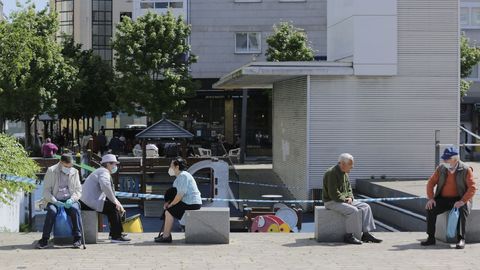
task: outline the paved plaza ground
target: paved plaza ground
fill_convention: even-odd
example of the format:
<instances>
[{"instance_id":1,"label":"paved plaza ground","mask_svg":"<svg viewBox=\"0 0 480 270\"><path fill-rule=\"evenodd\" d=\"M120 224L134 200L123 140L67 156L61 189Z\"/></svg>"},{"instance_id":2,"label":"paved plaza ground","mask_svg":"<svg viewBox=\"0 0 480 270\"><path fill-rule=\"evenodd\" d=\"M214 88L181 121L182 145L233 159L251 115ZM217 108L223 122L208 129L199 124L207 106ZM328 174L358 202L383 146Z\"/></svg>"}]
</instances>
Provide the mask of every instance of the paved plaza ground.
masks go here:
<instances>
[{"instance_id":1,"label":"paved plaza ground","mask_svg":"<svg viewBox=\"0 0 480 270\"><path fill-rule=\"evenodd\" d=\"M86 250L76 250L66 247L58 247L41 250L33 249L35 241L40 238L40 233L0 233L0 269L169 269L308 269L466 269L480 269L480 244L467 245L464 250L451 249L449 245L441 243L434 247L421 247L418 242L426 235L422 233L377 233L376 235L385 240L383 244L364 244L360 246L346 245L339 243L316 243L311 233L273 234L231 233L230 245L196 245L186 244L182 233L174 234L174 244L153 244L154 233L131 234L132 242L128 244L114 244L105 242L94 245L88 245ZM102 233L99 238L106 239L107 234Z\"/></svg>"}]
</instances>

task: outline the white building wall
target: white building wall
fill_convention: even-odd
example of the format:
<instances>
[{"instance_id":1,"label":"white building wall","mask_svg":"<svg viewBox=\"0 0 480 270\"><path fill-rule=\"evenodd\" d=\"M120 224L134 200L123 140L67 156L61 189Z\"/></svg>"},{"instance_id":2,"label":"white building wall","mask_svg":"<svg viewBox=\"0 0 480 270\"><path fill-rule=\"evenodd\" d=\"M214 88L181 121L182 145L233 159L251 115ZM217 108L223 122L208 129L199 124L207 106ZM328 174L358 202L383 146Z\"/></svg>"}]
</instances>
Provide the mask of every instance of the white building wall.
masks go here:
<instances>
[{"instance_id":1,"label":"white building wall","mask_svg":"<svg viewBox=\"0 0 480 270\"><path fill-rule=\"evenodd\" d=\"M274 85L273 98L273 138L273 171L278 174L286 185L298 187L289 191L298 199L308 199L307 176L307 147L306 143L307 139L307 77L278 82Z\"/></svg>"},{"instance_id":2,"label":"white building wall","mask_svg":"<svg viewBox=\"0 0 480 270\"><path fill-rule=\"evenodd\" d=\"M398 76L387 77L312 77L310 96L310 116L309 169L310 188L321 188L324 171L329 167L336 164L338 155L343 152L348 152L354 155L356 159L355 167L351 174L351 179L378 177L384 175L389 178L416 178L425 179L434 171L434 130L440 130L441 144L458 144L459 104L458 0L437 1L423 0L398 0Z\"/></svg>"},{"instance_id":3,"label":"white building wall","mask_svg":"<svg viewBox=\"0 0 480 270\"><path fill-rule=\"evenodd\" d=\"M133 19L135 19L148 13L148 12L152 12L160 14L164 14L170 10L174 16L183 16L186 20L187 16L187 0L145 0L133 0ZM145 8L150 5L154 8Z\"/></svg>"}]
</instances>

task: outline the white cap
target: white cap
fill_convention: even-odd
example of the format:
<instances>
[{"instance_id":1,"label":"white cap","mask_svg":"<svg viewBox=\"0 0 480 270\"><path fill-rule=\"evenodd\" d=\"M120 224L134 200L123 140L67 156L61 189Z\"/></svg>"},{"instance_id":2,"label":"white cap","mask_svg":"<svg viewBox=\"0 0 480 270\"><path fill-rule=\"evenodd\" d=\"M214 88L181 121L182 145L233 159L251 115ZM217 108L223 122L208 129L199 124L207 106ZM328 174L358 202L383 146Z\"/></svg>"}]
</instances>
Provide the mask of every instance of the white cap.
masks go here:
<instances>
[{"instance_id":1,"label":"white cap","mask_svg":"<svg viewBox=\"0 0 480 270\"><path fill-rule=\"evenodd\" d=\"M112 154L107 154L102 157L101 164L110 163L114 163L119 164L119 162L117 160L116 156Z\"/></svg>"}]
</instances>

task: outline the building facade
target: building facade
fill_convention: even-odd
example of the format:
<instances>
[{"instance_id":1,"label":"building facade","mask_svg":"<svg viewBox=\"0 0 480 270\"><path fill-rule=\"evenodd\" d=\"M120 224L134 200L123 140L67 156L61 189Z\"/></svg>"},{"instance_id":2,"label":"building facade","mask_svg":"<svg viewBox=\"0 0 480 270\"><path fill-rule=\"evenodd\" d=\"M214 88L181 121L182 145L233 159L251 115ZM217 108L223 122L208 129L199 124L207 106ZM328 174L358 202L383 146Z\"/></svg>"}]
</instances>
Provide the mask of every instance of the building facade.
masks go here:
<instances>
[{"instance_id":1,"label":"building facade","mask_svg":"<svg viewBox=\"0 0 480 270\"><path fill-rule=\"evenodd\" d=\"M212 84L231 69L253 61L264 61L267 47L266 38L273 32L273 25L286 21L292 22L295 26L304 29L309 38L318 60L325 60L327 51L326 34L326 0L307 1L287 0L209 0L207 5L205 1L175 0L67 0L51 0L51 5L59 14L60 25L59 38L65 33L74 36L75 42L83 44L84 49L92 49L106 61L112 61L113 55L110 44L116 26L120 21L122 16L128 16L135 19L149 12L164 13L170 10L175 16L183 16L192 27L192 33L189 41L192 48L192 53L198 56L198 62L192 66L192 77L198 81L200 86L195 97L188 100L182 119L190 130L200 137L214 141L218 134L223 134L228 144L234 146L238 144L241 126L242 92L239 88L226 92L213 89ZM251 155L264 156L271 156L272 132L272 116L271 95L258 89L251 89L248 96L247 119L247 143ZM119 121L125 123L133 119L123 117Z\"/></svg>"},{"instance_id":2,"label":"building facade","mask_svg":"<svg viewBox=\"0 0 480 270\"><path fill-rule=\"evenodd\" d=\"M462 99L461 108L461 125L477 134L480 134L480 75L479 66L477 64L467 79L473 82L471 87L466 96ZM461 0L460 5L460 25L462 33L464 33L466 37L470 39L471 45L475 45L480 46L480 0ZM478 160L480 157L480 149L473 147L467 147L465 153L467 158L474 160ZM474 143L475 139L471 136L465 133L461 133L461 142Z\"/></svg>"},{"instance_id":3,"label":"building facade","mask_svg":"<svg viewBox=\"0 0 480 270\"><path fill-rule=\"evenodd\" d=\"M433 7L430 0L371 0L365 1L343 0L328 0L327 27L327 62L265 63L254 62L225 75L214 87L221 89L249 88L272 86L273 90L273 168L286 185L298 188L289 190L299 199L309 198L312 189L323 188L323 174L327 168L336 164L338 156L345 152L351 153L356 159L355 167L350 174L350 179L354 185L356 179L386 178L391 179L426 179L435 168L435 145L434 136L437 130L443 144L457 145L459 141L460 100L459 91L459 25L458 16L459 4L457 0L437 1Z\"/></svg>"}]
</instances>

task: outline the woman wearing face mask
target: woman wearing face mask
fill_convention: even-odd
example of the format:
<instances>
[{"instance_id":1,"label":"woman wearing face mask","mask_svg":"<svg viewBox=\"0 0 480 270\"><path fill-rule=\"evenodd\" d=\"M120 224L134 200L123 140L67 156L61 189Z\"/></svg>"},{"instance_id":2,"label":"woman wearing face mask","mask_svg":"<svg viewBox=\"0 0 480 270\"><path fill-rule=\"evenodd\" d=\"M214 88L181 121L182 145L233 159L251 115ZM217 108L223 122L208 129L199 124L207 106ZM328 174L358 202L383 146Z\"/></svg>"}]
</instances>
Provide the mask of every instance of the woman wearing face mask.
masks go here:
<instances>
[{"instance_id":1,"label":"woman wearing face mask","mask_svg":"<svg viewBox=\"0 0 480 270\"><path fill-rule=\"evenodd\" d=\"M122 205L115 196L115 192L111 178L111 174L115 174L118 169L118 162L115 155L109 154L103 156L101 162L102 167L97 169L87 177L82 187L84 192L82 194L80 201L82 206L82 210L93 210L107 215L110 226L110 235L112 242L126 242L131 240L123 236L123 230L121 221L122 216L125 211Z\"/></svg>"},{"instance_id":2,"label":"woman wearing face mask","mask_svg":"<svg viewBox=\"0 0 480 270\"><path fill-rule=\"evenodd\" d=\"M159 237L155 238L155 242L162 243L171 243L172 239L171 232L173 224L174 218L180 220L183 216L186 210L197 210L201 208L202 201L200 192L198 189L196 182L191 174L186 171L187 165L185 161L181 158L177 158L171 162L168 172L170 176L175 176L176 178L173 185L177 192L173 200L169 203L166 202L164 206L165 212L164 216L165 216L163 231L160 233Z\"/></svg>"}]
</instances>

